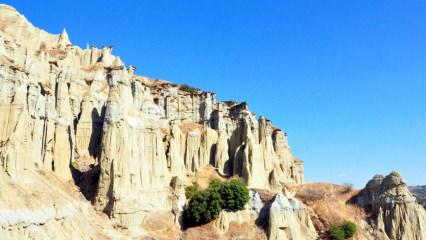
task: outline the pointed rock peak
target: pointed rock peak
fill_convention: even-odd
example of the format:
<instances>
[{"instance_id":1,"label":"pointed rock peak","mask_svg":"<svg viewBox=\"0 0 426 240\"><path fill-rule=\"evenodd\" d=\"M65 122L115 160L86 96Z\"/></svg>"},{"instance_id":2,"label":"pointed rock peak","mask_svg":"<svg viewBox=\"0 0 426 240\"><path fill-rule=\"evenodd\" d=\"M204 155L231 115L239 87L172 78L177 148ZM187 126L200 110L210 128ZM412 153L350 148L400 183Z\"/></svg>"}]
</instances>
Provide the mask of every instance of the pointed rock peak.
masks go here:
<instances>
[{"instance_id":1,"label":"pointed rock peak","mask_svg":"<svg viewBox=\"0 0 426 240\"><path fill-rule=\"evenodd\" d=\"M376 175L367 183L365 188L368 190L372 192L377 190L381 185L383 181L384 177L383 175Z\"/></svg>"},{"instance_id":2,"label":"pointed rock peak","mask_svg":"<svg viewBox=\"0 0 426 240\"><path fill-rule=\"evenodd\" d=\"M128 68L129 71L135 71L137 69L136 66L132 65L131 64Z\"/></svg>"},{"instance_id":3,"label":"pointed rock peak","mask_svg":"<svg viewBox=\"0 0 426 240\"><path fill-rule=\"evenodd\" d=\"M393 171L383 179L383 186L386 188L390 188L402 185L406 185L401 176L398 172L394 171Z\"/></svg>"},{"instance_id":4,"label":"pointed rock peak","mask_svg":"<svg viewBox=\"0 0 426 240\"><path fill-rule=\"evenodd\" d=\"M65 27L64 29L63 29L61 34L64 35L68 36L66 29Z\"/></svg>"},{"instance_id":5,"label":"pointed rock peak","mask_svg":"<svg viewBox=\"0 0 426 240\"><path fill-rule=\"evenodd\" d=\"M117 56L114 60L112 64L112 66L116 67L121 66L123 66L123 62L121 61L120 57Z\"/></svg>"},{"instance_id":6,"label":"pointed rock peak","mask_svg":"<svg viewBox=\"0 0 426 240\"><path fill-rule=\"evenodd\" d=\"M61 34L59 34L59 36L58 43L60 44L67 45L72 43L70 42L68 34L65 28L64 28Z\"/></svg>"},{"instance_id":7,"label":"pointed rock peak","mask_svg":"<svg viewBox=\"0 0 426 240\"><path fill-rule=\"evenodd\" d=\"M136 67L134 65L130 65L127 69L127 71L130 75L134 75L134 73L136 69Z\"/></svg>"}]
</instances>

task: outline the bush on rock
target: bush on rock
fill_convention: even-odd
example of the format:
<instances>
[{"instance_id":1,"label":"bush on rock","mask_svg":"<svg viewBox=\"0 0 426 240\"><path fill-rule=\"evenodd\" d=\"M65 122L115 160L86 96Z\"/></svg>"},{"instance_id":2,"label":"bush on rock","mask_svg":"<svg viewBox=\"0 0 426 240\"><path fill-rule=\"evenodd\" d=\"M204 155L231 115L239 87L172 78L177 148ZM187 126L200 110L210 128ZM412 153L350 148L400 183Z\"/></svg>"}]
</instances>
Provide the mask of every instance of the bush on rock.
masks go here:
<instances>
[{"instance_id":1,"label":"bush on rock","mask_svg":"<svg viewBox=\"0 0 426 240\"><path fill-rule=\"evenodd\" d=\"M200 190L198 184L194 183L193 185L186 188L186 196L190 199L184 209L184 221L187 226L194 226L204 224L209 222L217 217L222 209L234 211L243 209L249 198L249 192L245 184L241 180L235 179L228 182L223 182L218 179L214 179L209 185L208 188L204 190Z\"/></svg>"},{"instance_id":2,"label":"bush on rock","mask_svg":"<svg viewBox=\"0 0 426 240\"><path fill-rule=\"evenodd\" d=\"M242 181L238 179L235 179L230 181L223 184L220 191L223 202L223 206L222 207L227 210L231 210L234 211L238 210L242 210L248 201L249 199L249 192L246 186Z\"/></svg>"}]
</instances>

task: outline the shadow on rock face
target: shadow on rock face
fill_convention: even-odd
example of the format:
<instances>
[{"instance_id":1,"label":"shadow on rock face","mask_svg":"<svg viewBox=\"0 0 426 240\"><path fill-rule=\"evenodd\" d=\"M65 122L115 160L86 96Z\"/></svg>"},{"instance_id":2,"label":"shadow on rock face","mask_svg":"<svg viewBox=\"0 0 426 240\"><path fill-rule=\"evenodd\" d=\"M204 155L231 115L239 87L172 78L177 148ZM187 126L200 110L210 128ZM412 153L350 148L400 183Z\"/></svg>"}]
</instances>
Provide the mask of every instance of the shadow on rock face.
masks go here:
<instances>
[{"instance_id":1,"label":"shadow on rock face","mask_svg":"<svg viewBox=\"0 0 426 240\"><path fill-rule=\"evenodd\" d=\"M71 167L72 175L75 183L79 188L81 192L87 200L93 202L96 193L99 180L100 172L100 167L99 165L93 166L95 165L91 165L91 169L87 171L83 172L80 171L72 166Z\"/></svg>"}]
</instances>

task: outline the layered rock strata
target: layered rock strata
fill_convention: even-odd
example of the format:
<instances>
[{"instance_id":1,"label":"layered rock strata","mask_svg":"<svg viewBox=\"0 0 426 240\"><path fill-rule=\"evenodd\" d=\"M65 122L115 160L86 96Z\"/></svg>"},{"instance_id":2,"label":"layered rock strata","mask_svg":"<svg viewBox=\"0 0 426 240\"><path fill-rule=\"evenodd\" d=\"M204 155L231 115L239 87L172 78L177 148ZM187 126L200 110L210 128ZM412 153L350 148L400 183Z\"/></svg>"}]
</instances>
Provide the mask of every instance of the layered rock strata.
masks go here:
<instances>
[{"instance_id":1,"label":"layered rock strata","mask_svg":"<svg viewBox=\"0 0 426 240\"><path fill-rule=\"evenodd\" d=\"M380 233L385 233L382 238L393 240L419 240L426 239L426 211L421 205L417 203L416 199L408 189L405 183L398 172L393 172L385 177L377 174L373 179L369 181L364 189L359 194L357 198L357 203L368 211L372 213L372 217L374 229Z\"/></svg>"},{"instance_id":2,"label":"layered rock strata","mask_svg":"<svg viewBox=\"0 0 426 240\"><path fill-rule=\"evenodd\" d=\"M119 57L113 55L111 47L81 49L71 43L65 30L60 34L51 34L35 27L14 9L5 5L0 5L0 167L11 179L18 179L25 171L41 169L50 170L63 180L70 181L79 177L82 172L100 167L99 181L93 201L97 208L107 213L123 227L138 226L149 212L168 212L182 208L176 201L182 201L182 191L171 187L172 179L177 179L181 182L188 181L193 174L208 165L213 165L222 176L238 175L251 187L281 190L283 182L303 183L303 163L293 156L288 145L286 133L272 125L270 121L249 111L247 103L225 102L217 101L214 93L196 90L187 92L176 84L135 75L133 66L126 67Z\"/></svg>"}]
</instances>

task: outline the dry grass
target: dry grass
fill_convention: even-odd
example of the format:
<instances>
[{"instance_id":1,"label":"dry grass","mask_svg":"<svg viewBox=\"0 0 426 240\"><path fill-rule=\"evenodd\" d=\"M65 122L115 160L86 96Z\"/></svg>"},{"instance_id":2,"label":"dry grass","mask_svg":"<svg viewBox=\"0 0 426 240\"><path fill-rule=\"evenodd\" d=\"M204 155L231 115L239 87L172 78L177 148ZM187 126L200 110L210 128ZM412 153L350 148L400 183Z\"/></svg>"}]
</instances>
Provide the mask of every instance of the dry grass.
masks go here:
<instances>
[{"instance_id":1,"label":"dry grass","mask_svg":"<svg viewBox=\"0 0 426 240\"><path fill-rule=\"evenodd\" d=\"M135 78L136 80L140 82L144 85L150 87L160 87L166 85L172 85L171 83L165 80L155 79L150 78L148 77L136 75Z\"/></svg>"},{"instance_id":2,"label":"dry grass","mask_svg":"<svg viewBox=\"0 0 426 240\"><path fill-rule=\"evenodd\" d=\"M224 178L219 175L214 167L210 165L207 165L207 166L197 172L192 178L192 182L197 182L200 186L202 188L207 188L209 184L212 180L217 179L225 180L225 178Z\"/></svg>"},{"instance_id":3,"label":"dry grass","mask_svg":"<svg viewBox=\"0 0 426 240\"><path fill-rule=\"evenodd\" d=\"M67 54L67 52L61 49L51 49L49 50L48 51L49 55L52 57L62 60L66 58Z\"/></svg>"},{"instance_id":4,"label":"dry grass","mask_svg":"<svg viewBox=\"0 0 426 240\"><path fill-rule=\"evenodd\" d=\"M183 232L181 239L184 240L219 240L242 239L249 239L266 240L267 238L266 233L254 224L255 220L253 217L249 222L247 222L240 224L233 222L230 223L227 231L223 234L218 231L214 226L214 221L197 227L190 228Z\"/></svg>"},{"instance_id":5,"label":"dry grass","mask_svg":"<svg viewBox=\"0 0 426 240\"><path fill-rule=\"evenodd\" d=\"M358 231L354 239L364 239L367 237L367 233L361 230L361 223L365 221L368 217L365 211L361 208L348 202L360 191L353 189L348 189L348 187L339 185L322 183L312 183L301 185L296 189L296 197L303 201L308 208L310 214L316 229L320 232L325 232L331 224L338 223L347 220L354 222L357 226Z\"/></svg>"},{"instance_id":6,"label":"dry grass","mask_svg":"<svg viewBox=\"0 0 426 240\"><path fill-rule=\"evenodd\" d=\"M277 193L273 192L263 189L254 189L259 195L262 201L262 202L266 203L270 203L275 199L273 198L277 195L275 194Z\"/></svg>"},{"instance_id":7,"label":"dry grass","mask_svg":"<svg viewBox=\"0 0 426 240\"><path fill-rule=\"evenodd\" d=\"M200 124L192 122L184 122L179 126L182 132L185 134L191 131L195 131L194 130L201 132L203 131L203 126Z\"/></svg>"},{"instance_id":8,"label":"dry grass","mask_svg":"<svg viewBox=\"0 0 426 240\"><path fill-rule=\"evenodd\" d=\"M88 72L94 72L100 69L104 70L104 64L100 62L97 62L93 64L86 67L82 68L83 71Z\"/></svg>"},{"instance_id":9,"label":"dry grass","mask_svg":"<svg viewBox=\"0 0 426 240\"><path fill-rule=\"evenodd\" d=\"M219 232L215 229L213 225L213 221L209 223L204 225L203 225L187 229L182 235L181 239L186 240L212 240L221 239L221 236Z\"/></svg>"},{"instance_id":10,"label":"dry grass","mask_svg":"<svg viewBox=\"0 0 426 240\"><path fill-rule=\"evenodd\" d=\"M240 224L233 222L230 223L228 231L224 234L222 239L253 239L260 240L267 239L266 233L254 224L255 220L256 219L253 219L249 222L248 222Z\"/></svg>"},{"instance_id":11,"label":"dry grass","mask_svg":"<svg viewBox=\"0 0 426 240\"><path fill-rule=\"evenodd\" d=\"M149 236L158 239L166 239L175 240L180 239L180 229L173 223L174 215L169 212L167 213L162 213L148 214L148 215L141 226L144 230L146 230Z\"/></svg>"}]
</instances>

